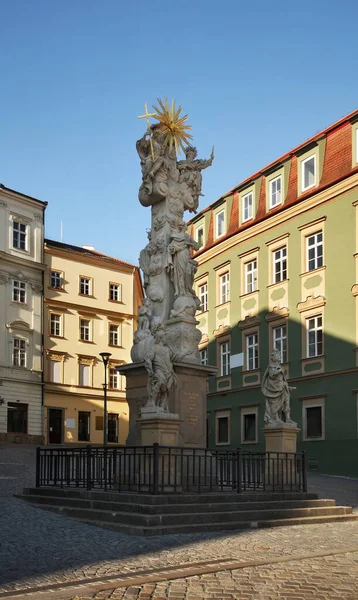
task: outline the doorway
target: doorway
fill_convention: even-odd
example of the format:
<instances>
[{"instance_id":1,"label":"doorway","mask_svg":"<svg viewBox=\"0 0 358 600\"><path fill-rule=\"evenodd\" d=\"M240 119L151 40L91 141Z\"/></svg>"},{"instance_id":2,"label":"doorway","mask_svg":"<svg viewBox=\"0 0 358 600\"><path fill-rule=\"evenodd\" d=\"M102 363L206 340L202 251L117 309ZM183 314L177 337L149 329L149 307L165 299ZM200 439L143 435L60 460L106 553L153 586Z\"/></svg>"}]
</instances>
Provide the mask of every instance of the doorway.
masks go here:
<instances>
[{"instance_id":1,"label":"doorway","mask_svg":"<svg viewBox=\"0 0 358 600\"><path fill-rule=\"evenodd\" d=\"M53 408L48 408L48 444L63 444L63 409Z\"/></svg>"},{"instance_id":2,"label":"doorway","mask_svg":"<svg viewBox=\"0 0 358 600\"><path fill-rule=\"evenodd\" d=\"M108 416L108 442L117 443L118 441L118 427L119 415L114 413L109 413Z\"/></svg>"}]
</instances>

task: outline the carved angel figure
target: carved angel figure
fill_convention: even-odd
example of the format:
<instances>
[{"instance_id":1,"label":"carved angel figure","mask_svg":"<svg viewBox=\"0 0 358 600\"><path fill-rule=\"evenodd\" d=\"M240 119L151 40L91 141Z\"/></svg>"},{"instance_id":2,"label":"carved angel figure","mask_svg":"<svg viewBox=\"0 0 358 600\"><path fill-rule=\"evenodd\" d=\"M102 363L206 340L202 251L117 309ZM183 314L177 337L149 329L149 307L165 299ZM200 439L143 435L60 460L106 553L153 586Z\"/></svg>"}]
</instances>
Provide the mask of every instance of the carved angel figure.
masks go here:
<instances>
[{"instance_id":1,"label":"carved angel figure","mask_svg":"<svg viewBox=\"0 0 358 600\"><path fill-rule=\"evenodd\" d=\"M201 159L196 159L197 151L195 147L189 146L185 149L186 160L182 161L178 161L177 166L179 173L179 183L186 184L192 197L191 207L187 199L186 203L190 212L196 212L199 204L199 197L204 194L201 193L202 183L202 178L201 171L206 168L212 165L214 158L214 149L213 147L210 159L205 160Z\"/></svg>"}]
</instances>

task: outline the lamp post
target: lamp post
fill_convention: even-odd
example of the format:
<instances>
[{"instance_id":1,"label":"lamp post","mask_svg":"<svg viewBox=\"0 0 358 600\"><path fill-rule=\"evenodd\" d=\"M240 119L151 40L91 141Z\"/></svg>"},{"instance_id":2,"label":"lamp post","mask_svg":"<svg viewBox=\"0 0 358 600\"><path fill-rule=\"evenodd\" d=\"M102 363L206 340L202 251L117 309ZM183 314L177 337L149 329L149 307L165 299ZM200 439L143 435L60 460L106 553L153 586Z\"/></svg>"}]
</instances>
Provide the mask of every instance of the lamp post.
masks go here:
<instances>
[{"instance_id":1,"label":"lamp post","mask_svg":"<svg viewBox=\"0 0 358 600\"><path fill-rule=\"evenodd\" d=\"M103 442L104 448L107 448L107 368L109 360L111 353L107 352L98 353L102 359L104 366L104 409L103 438Z\"/></svg>"}]
</instances>

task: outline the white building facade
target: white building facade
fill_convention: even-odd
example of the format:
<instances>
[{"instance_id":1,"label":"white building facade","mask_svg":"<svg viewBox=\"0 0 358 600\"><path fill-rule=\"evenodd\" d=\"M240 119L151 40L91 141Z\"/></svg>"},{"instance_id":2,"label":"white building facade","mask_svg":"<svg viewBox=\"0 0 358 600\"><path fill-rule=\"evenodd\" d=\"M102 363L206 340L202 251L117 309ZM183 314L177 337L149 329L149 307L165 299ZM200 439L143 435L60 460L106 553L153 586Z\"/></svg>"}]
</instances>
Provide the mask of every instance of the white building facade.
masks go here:
<instances>
[{"instance_id":1,"label":"white building facade","mask_svg":"<svg viewBox=\"0 0 358 600\"><path fill-rule=\"evenodd\" d=\"M42 443L43 439L43 276L45 267L43 259L44 213L47 203L35 199L0 185L0 442L31 443Z\"/></svg>"}]
</instances>

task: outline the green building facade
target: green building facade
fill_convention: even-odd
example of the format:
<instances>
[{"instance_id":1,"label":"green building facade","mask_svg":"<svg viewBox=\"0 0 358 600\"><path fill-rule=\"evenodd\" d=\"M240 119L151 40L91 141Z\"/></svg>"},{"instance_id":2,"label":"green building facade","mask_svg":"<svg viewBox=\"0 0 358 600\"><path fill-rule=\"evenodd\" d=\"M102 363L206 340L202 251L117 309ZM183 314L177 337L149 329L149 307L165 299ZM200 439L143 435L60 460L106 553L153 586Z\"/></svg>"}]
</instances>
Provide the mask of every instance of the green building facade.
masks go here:
<instances>
[{"instance_id":1,"label":"green building facade","mask_svg":"<svg viewBox=\"0 0 358 600\"><path fill-rule=\"evenodd\" d=\"M194 256L198 263L195 284L203 309L197 316L202 334L200 353L202 362L218 366L217 376L209 379L208 402L208 446L214 448L244 448L255 451L264 450L264 400L261 390L261 381L273 348L278 348L291 386L297 388L291 392L291 417L299 426L298 448L307 450L310 468L326 473L358 477L358 145L358 114L357 110L244 181L190 221L191 233L202 247Z\"/></svg>"}]
</instances>

